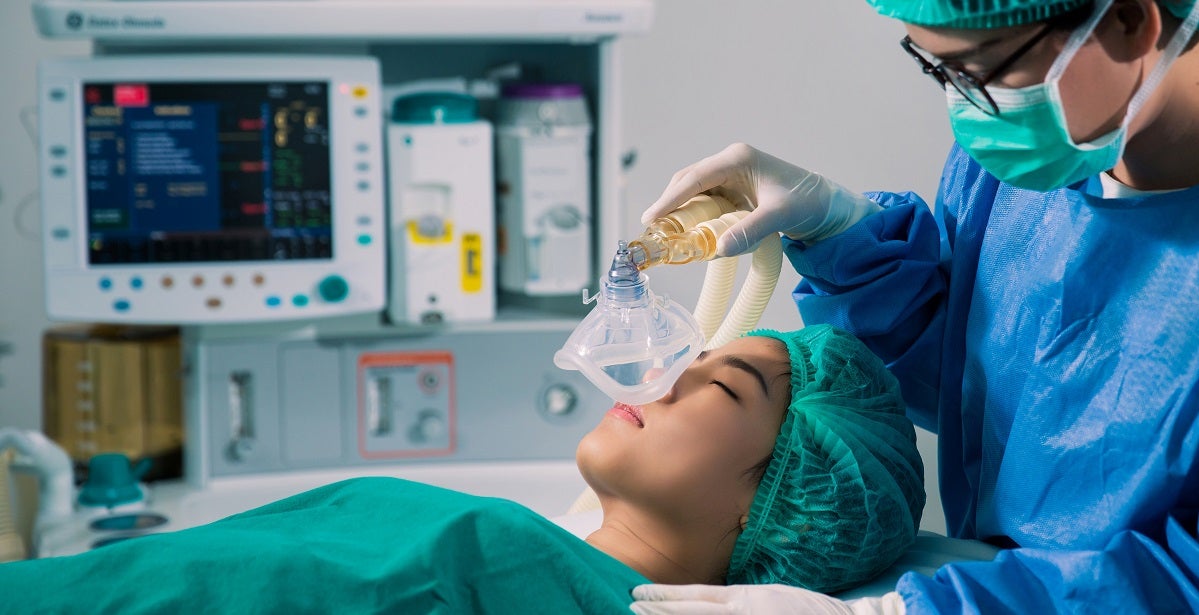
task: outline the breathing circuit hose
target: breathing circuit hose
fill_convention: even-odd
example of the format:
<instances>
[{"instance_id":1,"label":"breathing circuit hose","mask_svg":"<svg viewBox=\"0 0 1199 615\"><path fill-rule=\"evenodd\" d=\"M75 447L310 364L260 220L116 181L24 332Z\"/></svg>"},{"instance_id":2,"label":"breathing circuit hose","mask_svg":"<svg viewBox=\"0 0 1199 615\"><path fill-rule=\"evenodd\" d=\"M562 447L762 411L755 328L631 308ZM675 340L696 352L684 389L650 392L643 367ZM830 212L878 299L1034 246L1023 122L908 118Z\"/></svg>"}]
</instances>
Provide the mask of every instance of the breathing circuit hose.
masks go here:
<instances>
[{"instance_id":1,"label":"breathing circuit hose","mask_svg":"<svg viewBox=\"0 0 1199 615\"><path fill-rule=\"evenodd\" d=\"M70 517L73 513L74 486L71 460L63 449L44 435L36 431L19 430L14 428L0 428L0 453L12 451L16 453L12 467L35 474L38 480L38 508L33 528L32 552L35 557L42 531L47 527ZM8 491L8 479L6 475L0 482L0 523L13 518ZM0 536L5 536L3 528L0 528ZM0 537L0 542L7 539Z\"/></svg>"},{"instance_id":2,"label":"breathing circuit hose","mask_svg":"<svg viewBox=\"0 0 1199 615\"><path fill-rule=\"evenodd\" d=\"M27 557L26 547L20 535L17 531L15 521L15 514L12 509L12 495L10 491L10 473L9 468L14 455L12 450L0 450L0 563L22 560Z\"/></svg>"},{"instance_id":3,"label":"breathing circuit hose","mask_svg":"<svg viewBox=\"0 0 1199 615\"><path fill-rule=\"evenodd\" d=\"M736 269L736 261L732 258L718 259L709 263L703 288L694 313L705 335L707 349L718 347L746 333L757 325L776 287L780 273L783 254L779 235L768 235L753 252L750 269L739 293L723 322L717 320L728 302ZM711 293L706 292L710 277L726 277L728 282L714 282L716 289ZM709 334L708 329L711 325L700 318L701 313L707 319L720 323L713 334Z\"/></svg>"}]
</instances>

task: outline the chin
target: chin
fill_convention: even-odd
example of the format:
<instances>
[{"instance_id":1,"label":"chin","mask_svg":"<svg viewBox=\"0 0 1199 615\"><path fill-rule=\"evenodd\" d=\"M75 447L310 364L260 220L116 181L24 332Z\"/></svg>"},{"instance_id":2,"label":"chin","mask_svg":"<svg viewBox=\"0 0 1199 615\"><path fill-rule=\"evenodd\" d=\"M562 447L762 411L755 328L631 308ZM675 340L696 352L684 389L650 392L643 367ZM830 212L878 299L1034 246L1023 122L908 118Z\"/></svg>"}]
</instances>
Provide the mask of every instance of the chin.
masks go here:
<instances>
[{"instance_id":1,"label":"chin","mask_svg":"<svg viewBox=\"0 0 1199 615\"><path fill-rule=\"evenodd\" d=\"M604 486L613 482L613 478L618 477L622 471L621 466L622 461L626 456L622 446L618 445L619 441L613 438L607 437L597 428L583 437L576 448L576 464L584 480L594 489L600 491Z\"/></svg>"}]
</instances>

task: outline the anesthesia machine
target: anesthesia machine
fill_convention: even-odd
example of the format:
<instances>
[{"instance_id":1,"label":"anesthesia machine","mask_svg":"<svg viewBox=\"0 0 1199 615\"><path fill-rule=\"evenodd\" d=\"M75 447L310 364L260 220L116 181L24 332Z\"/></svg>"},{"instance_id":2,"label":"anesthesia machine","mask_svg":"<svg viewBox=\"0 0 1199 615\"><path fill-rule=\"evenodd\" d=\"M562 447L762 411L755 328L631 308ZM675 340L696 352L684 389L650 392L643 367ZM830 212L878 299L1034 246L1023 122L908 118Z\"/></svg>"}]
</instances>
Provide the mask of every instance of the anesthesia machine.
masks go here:
<instances>
[{"instance_id":1,"label":"anesthesia machine","mask_svg":"<svg viewBox=\"0 0 1199 615\"><path fill-rule=\"evenodd\" d=\"M612 251L625 238L620 194L621 148L620 38L649 30L653 0L379 2L364 0L277 0L271 3L209 0L40 0L34 4L35 25L47 38L92 40L93 56L45 60L39 68L40 164L47 313L57 321L180 325L183 357L184 480L147 499L178 528L252 503L203 505L199 494L234 491L281 497L317 481L366 471L419 476L431 482L517 499L547 514L562 512L582 487L573 466L574 446L612 404L606 391L589 384L587 374L558 368L553 359L587 313L577 297L607 273ZM562 488L502 490L505 464L550 463ZM700 312L698 334L711 340L724 312L719 292ZM684 367L700 347L693 340L677 362ZM644 238L629 245L633 259L647 244ZM637 266L626 271L628 284L643 276ZM186 510L209 512L191 519L179 518Z\"/></svg>"}]
</instances>

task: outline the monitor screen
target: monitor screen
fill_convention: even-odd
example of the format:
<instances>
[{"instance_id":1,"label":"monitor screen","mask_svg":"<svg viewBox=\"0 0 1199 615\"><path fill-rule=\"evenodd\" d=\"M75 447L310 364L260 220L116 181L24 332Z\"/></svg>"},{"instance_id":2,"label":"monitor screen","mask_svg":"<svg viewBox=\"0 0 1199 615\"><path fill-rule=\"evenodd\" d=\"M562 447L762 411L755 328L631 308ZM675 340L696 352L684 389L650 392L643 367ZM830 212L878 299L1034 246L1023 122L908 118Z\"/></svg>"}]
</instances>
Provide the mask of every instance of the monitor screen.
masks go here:
<instances>
[{"instance_id":1,"label":"monitor screen","mask_svg":"<svg viewBox=\"0 0 1199 615\"><path fill-rule=\"evenodd\" d=\"M82 97L88 263L97 265L333 259L333 205L331 195L329 93L326 81L278 81L214 83L206 82L84 82L80 90Z\"/></svg>"},{"instance_id":2,"label":"monitor screen","mask_svg":"<svg viewBox=\"0 0 1199 615\"><path fill-rule=\"evenodd\" d=\"M49 58L39 63L39 164L47 313L54 319L93 322L200 324L313 318L377 312L386 304L386 225L381 92L378 60L365 56L237 54L136 54L125 57Z\"/></svg>"}]
</instances>

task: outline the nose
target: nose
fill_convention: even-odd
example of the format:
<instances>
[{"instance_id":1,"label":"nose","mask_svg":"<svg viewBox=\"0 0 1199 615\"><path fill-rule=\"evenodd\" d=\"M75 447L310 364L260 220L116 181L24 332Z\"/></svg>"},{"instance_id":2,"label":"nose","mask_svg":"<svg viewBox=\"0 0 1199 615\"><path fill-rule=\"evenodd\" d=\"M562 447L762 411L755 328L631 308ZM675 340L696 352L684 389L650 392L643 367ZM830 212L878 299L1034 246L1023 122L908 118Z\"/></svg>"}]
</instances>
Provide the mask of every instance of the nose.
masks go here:
<instances>
[{"instance_id":1,"label":"nose","mask_svg":"<svg viewBox=\"0 0 1199 615\"><path fill-rule=\"evenodd\" d=\"M670 404L676 402L681 393L680 387L682 386L682 382L687 378L687 373L684 372L679 380L675 380L675 384L671 385L669 389L658 398L656 403L661 404ZM661 374L661 369L657 371Z\"/></svg>"},{"instance_id":2,"label":"nose","mask_svg":"<svg viewBox=\"0 0 1199 615\"><path fill-rule=\"evenodd\" d=\"M651 382L663 375L667 370L660 367L653 367L647 369L642 375L640 379L642 383L646 383ZM662 397L655 401L659 403L669 402L676 394L677 386L677 381Z\"/></svg>"},{"instance_id":3,"label":"nose","mask_svg":"<svg viewBox=\"0 0 1199 615\"><path fill-rule=\"evenodd\" d=\"M701 363L697 361L686 367L678 378L666 393L657 401L661 403L672 403L694 391L699 390L712 374L707 362ZM666 370L662 368L651 368L646 371L646 380L656 377Z\"/></svg>"},{"instance_id":4,"label":"nose","mask_svg":"<svg viewBox=\"0 0 1199 615\"><path fill-rule=\"evenodd\" d=\"M655 367L647 369L642 378L642 382L644 383L652 381L662 375L666 370L660 367Z\"/></svg>"}]
</instances>

